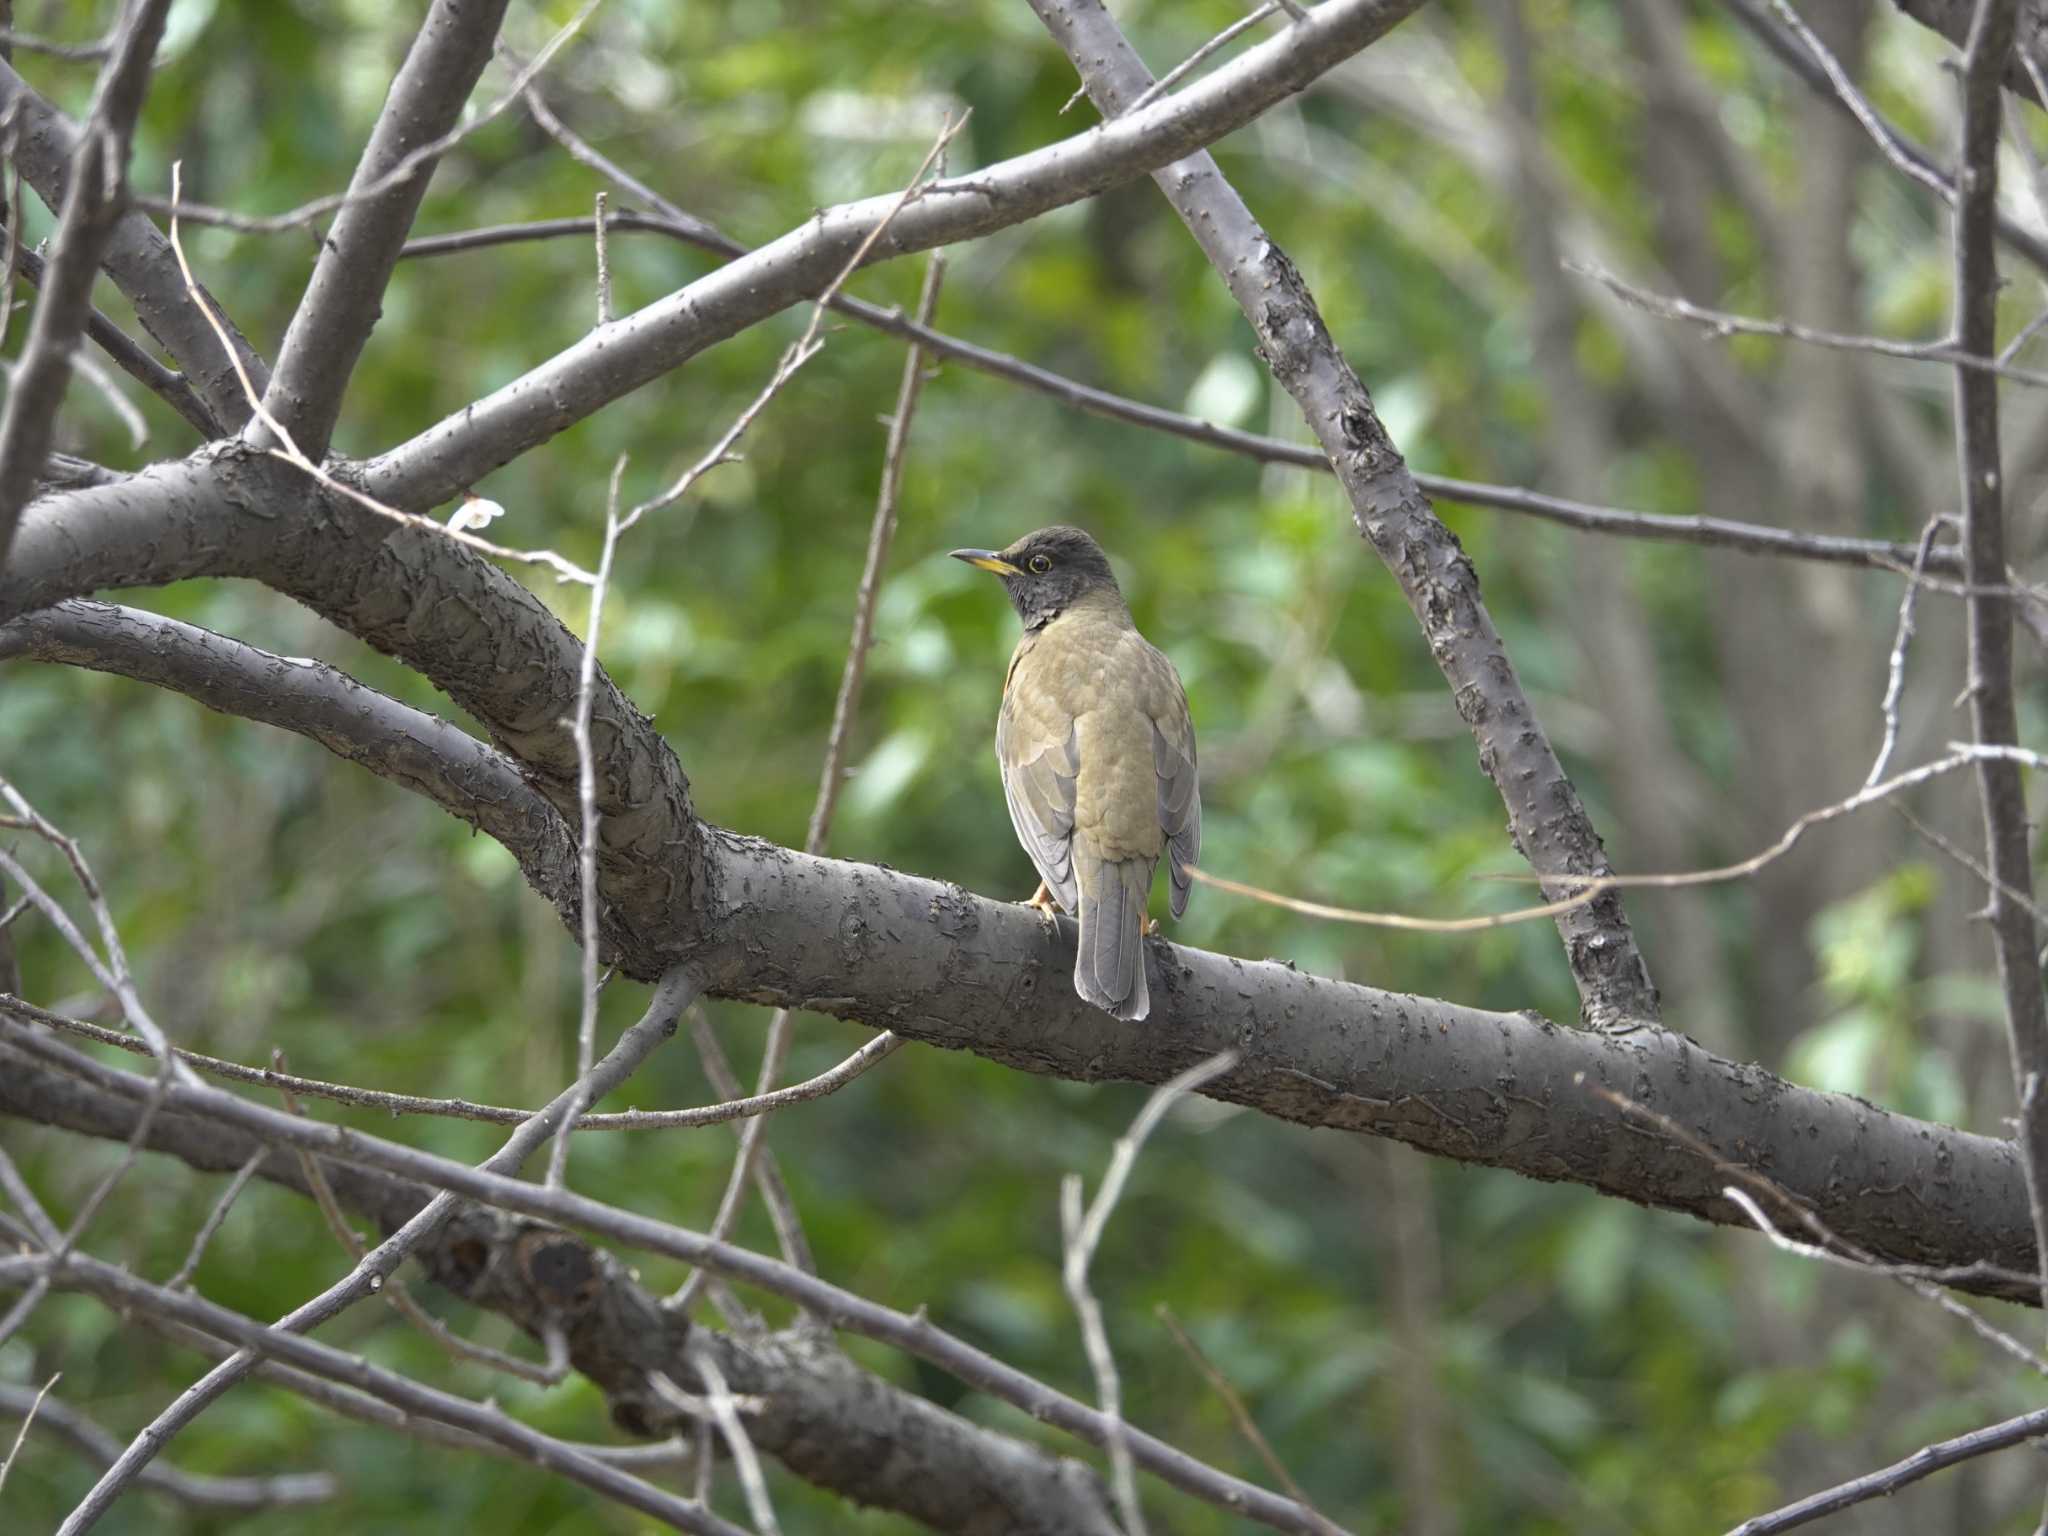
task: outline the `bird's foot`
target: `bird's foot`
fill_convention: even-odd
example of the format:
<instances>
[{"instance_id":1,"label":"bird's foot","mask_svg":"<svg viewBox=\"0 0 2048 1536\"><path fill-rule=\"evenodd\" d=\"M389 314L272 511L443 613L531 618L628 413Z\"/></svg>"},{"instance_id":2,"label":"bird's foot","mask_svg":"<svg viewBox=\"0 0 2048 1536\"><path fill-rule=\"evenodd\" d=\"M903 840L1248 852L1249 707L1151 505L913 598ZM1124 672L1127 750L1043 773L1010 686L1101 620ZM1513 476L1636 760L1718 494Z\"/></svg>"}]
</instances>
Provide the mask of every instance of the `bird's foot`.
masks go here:
<instances>
[{"instance_id":1,"label":"bird's foot","mask_svg":"<svg viewBox=\"0 0 2048 1536\"><path fill-rule=\"evenodd\" d=\"M1041 920L1048 928L1057 928L1056 915L1059 911L1059 907L1047 884L1041 879L1035 893L1022 904L1038 912Z\"/></svg>"},{"instance_id":2,"label":"bird's foot","mask_svg":"<svg viewBox=\"0 0 2048 1536\"><path fill-rule=\"evenodd\" d=\"M1145 921L1142 930L1142 935L1147 938L1160 935L1160 925L1157 919L1148 917Z\"/></svg>"}]
</instances>

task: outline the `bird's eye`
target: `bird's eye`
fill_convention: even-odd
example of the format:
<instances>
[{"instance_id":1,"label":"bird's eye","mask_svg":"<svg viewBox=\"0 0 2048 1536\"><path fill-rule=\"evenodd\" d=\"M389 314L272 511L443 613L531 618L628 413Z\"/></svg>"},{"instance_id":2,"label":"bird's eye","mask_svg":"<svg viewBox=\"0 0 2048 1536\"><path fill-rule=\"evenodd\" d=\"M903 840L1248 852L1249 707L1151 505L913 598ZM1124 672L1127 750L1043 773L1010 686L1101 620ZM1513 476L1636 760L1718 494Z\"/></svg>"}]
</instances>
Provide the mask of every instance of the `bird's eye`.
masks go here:
<instances>
[{"instance_id":1,"label":"bird's eye","mask_svg":"<svg viewBox=\"0 0 2048 1536\"><path fill-rule=\"evenodd\" d=\"M1027 565L1029 570L1035 574L1045 574L1051 569L1052 563L1051 558L1042 553L1037 553L1028 558Z\"/></svg>"}]
</instances>

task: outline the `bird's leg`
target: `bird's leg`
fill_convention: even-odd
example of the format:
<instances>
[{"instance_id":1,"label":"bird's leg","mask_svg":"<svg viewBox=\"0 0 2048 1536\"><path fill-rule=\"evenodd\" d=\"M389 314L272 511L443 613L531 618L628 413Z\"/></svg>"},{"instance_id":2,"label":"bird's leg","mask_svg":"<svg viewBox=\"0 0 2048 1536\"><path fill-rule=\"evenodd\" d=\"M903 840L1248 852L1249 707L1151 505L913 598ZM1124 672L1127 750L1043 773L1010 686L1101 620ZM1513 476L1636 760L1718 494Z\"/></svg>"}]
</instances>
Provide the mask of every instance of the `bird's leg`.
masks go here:
<instances>
[{"instance_id":1,"label":"bird's leg","mask_svg":"<svg viewBox=\"0 0 2048 1536\"><path fill-rule=\"evenodd\" d=\"M1023 904L1038 912L1043 923L1049 928L1057 928L1056 915L1060 909L1046 882L1042 878L1034 894Z\"/></svg>"},{"instance_id":2,"label":"bird's leg","mask_svg":"<svg viewBox=\"0 0 2048 1536\"><path fill-rule=\"evenodd\" d=\"M1145 920L1141 932L1144 937L1151 937L1160 935L1160 925L1156 919L1148 916Z\"/></svg>"}]
</instances>

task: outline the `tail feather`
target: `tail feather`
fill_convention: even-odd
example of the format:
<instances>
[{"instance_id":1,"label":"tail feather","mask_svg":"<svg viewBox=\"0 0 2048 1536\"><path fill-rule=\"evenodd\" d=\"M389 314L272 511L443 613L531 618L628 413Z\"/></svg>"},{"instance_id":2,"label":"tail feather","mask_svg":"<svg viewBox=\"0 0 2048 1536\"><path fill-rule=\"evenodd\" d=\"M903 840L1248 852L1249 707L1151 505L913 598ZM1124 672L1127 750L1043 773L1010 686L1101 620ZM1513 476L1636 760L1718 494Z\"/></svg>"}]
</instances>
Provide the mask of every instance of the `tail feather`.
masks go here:
<instances>
[{"instance_id":1,"label":"tail feather","mask_svg":"<svg viewBox=\"0 0 2048 1536\"><path fill-rule=\"evenodd\" d=\"M1086 853L1076 842L1075 872L1079 889L1079 939L1074 980L1077 993L1086 1001L1123 1020L1142 1020L1149 1012L1149 991L1144 960L1143 934L1153 869L1146 860L1103 861Z\"/></svg>"}]
</instances>

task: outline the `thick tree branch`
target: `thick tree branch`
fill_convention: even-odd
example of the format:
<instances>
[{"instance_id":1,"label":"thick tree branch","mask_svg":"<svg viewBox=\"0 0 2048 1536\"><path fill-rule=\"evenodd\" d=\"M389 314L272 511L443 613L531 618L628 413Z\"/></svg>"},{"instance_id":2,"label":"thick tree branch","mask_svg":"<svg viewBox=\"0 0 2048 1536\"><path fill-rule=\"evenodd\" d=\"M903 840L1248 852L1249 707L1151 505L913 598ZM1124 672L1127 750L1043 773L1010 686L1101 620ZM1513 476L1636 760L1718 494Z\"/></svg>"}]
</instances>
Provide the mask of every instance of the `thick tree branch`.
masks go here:
<instances>
[{"instance_id":1,"label":"thick tree branch","mask_svg":"<svg viewBox=\"0 0 2048 1536\"><path fill-rule=\"evenodd\" d=\"M1578 1088L1581 1075L1654 1105L1787 1186L1843 1234L1889 1260L1946 1266L1983 1260L2030 1270L2035 1249L2017 1162L2010 1146L1878 1113L1856 1099L1806 1092L1653 1030L1606 1042L1516 1015L1490 1014L1166 945L1148 945L1164 1029L1123 1029L1079 1003L1060 979L1071 971L1072 927L1049 936L1031 913L900 872L809 857L695 824L675 758L646 720L605 686L598 693L600 787L672 781L679 797L663 808L627 803L645 858L609 834L601 851L609 942L628 974L653 974L680 953L699 958L717 994L826 1012L1046 1074L1156 1082L1230 1044L1250 1046L1248 1062L1212 1092L1284 1118L1396 1137L1441 1155L1500 1166L1730 1223L1744 1219L1720 1198L1720 1171L1625 1123ZM39 582L123 564L297 573L288 587L333 585L323 611L386 649L400 649L490 726L495 740L553 729L574 701L576 641L519 585L447 539L378 522L382 538L349 537L346 509L318 502L303 516L305 483L276 462L219 454L62 499L62 527L32 508L20 555L41 550ZM0 612L28 585L21 559L0 577ZM529 881L574 881L575 860L565 853L553 869L526 867ZM573 807L573 749L560 742L568 800Z\"/></svg>"},{"instance_id":2,"label":"thick tree branch","mask_svg":"<svg viewBox=\"0 0 2048 1536\"><path fill-rule=\"evenodd\" d=\"M417 511L443 502L500 466L712 345L825 289L899 201L892 193L828 209L770 244L589 335L556 357L365 466L364 488L382 501ZM1423 0L1328 0L1302 21L1187 89L1122 120L974 173L933 183L895 215L868 258L879 261L994 232L1154 170L1228 134L1381 36L1419 7Z\"/></svg>"},{"instance_id":3,"label":"thick tree branch","mask_svg":"<svg viewBox=\"0 0 2048 1536\"><path fill-rule=\"evenodd\" d=\"M450 723L405 706L320 661L279 656L190 624L141 610L87 601L69 601L0 625L0 660L19 657L113 673L180 693L224 714L255 720L309 737L337 755L420 795L502 843L531 872L573 866L574 850L568 827L554 809L529 788L510 761ZM574 881L542 893L574 926Z\"/></svg>"},{"instance_id":4,"label":"thick tree branch","mask_svg":"<svg viewBox=\"0 0 2048 1536\"><path fill-rule=\"evenodd\" d=\"M351 181L348 196L321 245L317 265L280 348L277 368L263 397L265 406L314 462L323 459L353 369L381 312L382 297L431 176L437 157L425 156L413 172L391 185L381 185L413 151L442 137L454 124L491 55L507 0L435 0L392 86ZM267 442L267 428L255 431Z\"/></svg>"},{"instance_id":5,"label":"thick tree branch","mask_svg":"<svg viewBox=\"0 0 2048 1536\"><path fill-rule=\"evenodd\" d=\"M1742 553L1905 572L1913 568L1917 551L1912 543L1821 534L1707 517L1645 513L1522 489L1417 472L1415 482L1434 499L1518 513L1579 530L1621 537L1729 548ZM920 324L899 309L877 305L839 293L829 306L876 330L911 342L929 353L1022 386L1093 414L1171 435L1255 460L1334 474L1328 455L1320 448L1238 429L1105 391L1019 358ZM440 256L514 242L592 236L595 220L587 217L532 221L414 239L404 249L407 259ZM605 228L660 233L702 249L738 257L748 250L633 182L631 190L661 203L663 214L609 213ZM1932 552L1923 569L1933 574L1960 575L1960 554L1946 548Z\"/></svg>"},{"instance_id":6,"label":"thick tree branch","mask_svg":"<svg viewBox=\"0 0 2048 1536\"><path fill-rule=\"evenodd\" d=\"M83 333L98 345L116 365L163 400L207 440L222 435L223 429L185 376L164 367L97 308L88 308ZM29 285L39 287L44 283L48 266L41 254L21 247L14 252L17 267Z\"/></svg>"},{"instance_id":7,"label":"thick tree branch","mask_svg":"<svg viewBox=\"0 0 2048 1536\"><path fill-rule=\"evenodd\" d=\"M570 1363L604 1393L613 1421L637 1436L661 1436L688 1424L650 1383L654 1372L693 1387L688 1345L708 1348L735 1391L764 1400L747 1424L755 1443L800 1478L862 1503L895 1510L940 1531L1019 1536L1113 1532L1101 1483L1087 1466L971 1423L864 1371L807 1326L749 1339L693 1327L633 1281L626 1265L558 1228L479 1207L465 1207L416 1254L431 1279L472 1304L504 1316L537 1341L557 1330L567 1342ZM137 1108L127 1101L0 1047L0 1111L93 1136L124 1142L133 1131ZM191 1116L164 1114L151 1126L147 1146L209 1173L237 1167L262 1145L245 1132ZM357 1215L393 1232L425 1206L435 1191L419 1183L339 1163L326 1166L338 1198ZM302 1163L290 1153L274 1152L259 1167L264 1179L305 1196Z\"/></svg>"},{"instance_id":8,"label":"thick tree branch","mask_svg":"<svg viewBox=\"0 0 2048 1536\"><path fill-rule=\"evenodd\" d=\"M578 756L567 722L574 713L583 647L534 593L431 527L401 526L320 489L289 465L242 447L222 446L175 464L159 465L119 483L37 503L28 513L12 562L0 571L0 621L107 585L149 585L199 575L251 577L298 599L366 642L416 668L477 719L554 809L577 825ZM642 980L658 976L695 904L702 857L687 781L670 747L599 667L591 717L600 816L599 875L606 949Z\"/></svg>"},{"instance_id":9,"label":"thick tree branch","mask_svg":"<svg viewBox=\"0 0 2048 1536\"><path fill-rule=\"evenodd\" d=\"M2048 1258L2048 1021L2032 900L2033 876L2025 787L2017 762L1988 756L1977 765L1990 871L1988 913L2004 995L2014 1078L2021 1118L2019 1141L2028 1175L2037 1245ZM2017 746L2019 738L2013 676L2011 599L1995 588L2006 567L1997 378L1979 370L1958 367L1955 394L1966 568L1973 591L1968 600L1968 691L1976 740L1982 745ZM1979 0L1966 51L1963 85L1963 166L1955 221L1956 327L1959 349L1985 358L1995 354L1998 286L1992 223L1997 197L1997 165L2002 119L2002 67L2011 49L2017 0Z\"/></svg>"},{"instance_id":10,"label":"thick tree branch","mask_svg":"<svg viewBox=\"0 0 2048 1536\"><path fill-rule=\"evenodd\" d=\"M661 1253L790 1298L833 1325L869 1336L931 1361L960 1379L1096 1446L1106 1445L1112 1427L1107 1417L934 1326L922 1313L910 1315L855 1295L785 1263L555 1187L533 1184L348 1130L290 1116L219 1090L173 1088L163 1094L163 1108L234 1127L274 1144L429 1184L441 1192L428 1210L452 1194L561 1226L577 1226L645 1251ZM1281 1530L1321 1536L1302 1506L1209 1467L1134 1427L1124 1429L1135 1462L1183 1490ZM0 1022L0 1047L60 1069L136 1105L148 1101L154 1086L140 1075L110 1070L40 1039L12 1022ZM0 999L0 1021L9 1018Z\"/></svg>"},{"instance_id":11,"label":"thick tree branch","mask_svg":"<svg viewBox=\"0 0 2048 1536\"><path fill-rule=\"evenodd\" d=\"M147 215L133 209L121 213L101 257L105 270L132 305L144 329L162 345L189 378L216 420L235 429L250 417L249 403L214 333L184 284L167 239ZM25 177L50 208L63 208L69 195L71 163L80 140L79 128L36 93L9 65L0 62L0 116L12 113L20 127L14 155ZM216 305L257 390L265 388L269 375L266 364Z\"/></svg>"},{"instance_id":12,"label":"thick tree branch","mask_svg":"<svg viewBox=\"0 0 2048 1536\"><path fill-rule=\"evenodd\" d=\"M1358 377L1332 340L1300 273L1264 232L1205 151L1156 172L1155 179L1232 292L1260 340L1260 356L1295 400L1335 467L1359 529L1400 584L1480 750L1481 764L1503 795L1515 844L1539 875L1597 876L1611 872L1601 841L1530 706L1479 592L1477 575L1413 478ZM1597 1027L1658 1018L1658 997L1620 904L1608 895L1557 918L1587 1021ZM1031 0L1034 9L1072 59L1099 111L1112 120L1154 82L1098 0ZM1545 885L1550 899L1572 893L1566 885Z\"/></svg>"},{"instance_id":13,"label":"thick tree branch","mask_svg":"<svg viewBox=\"0 0 2048 1536\"><path fill-rule=\"evenodd\" d=\"M169 0L127 0L111 54L96 83L91 109L70 169L70 180L26 344L9 380L4 411L0 411L0 565L4 565L22 507L30 500L53 442L56 419L72 372L72 356L91 311L91 295L101 260L122 214L129 144L148 83L149 69L163 30Z\"/></svg>"}]
</instances>

